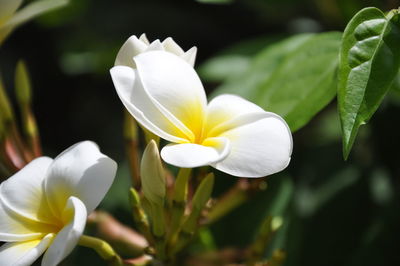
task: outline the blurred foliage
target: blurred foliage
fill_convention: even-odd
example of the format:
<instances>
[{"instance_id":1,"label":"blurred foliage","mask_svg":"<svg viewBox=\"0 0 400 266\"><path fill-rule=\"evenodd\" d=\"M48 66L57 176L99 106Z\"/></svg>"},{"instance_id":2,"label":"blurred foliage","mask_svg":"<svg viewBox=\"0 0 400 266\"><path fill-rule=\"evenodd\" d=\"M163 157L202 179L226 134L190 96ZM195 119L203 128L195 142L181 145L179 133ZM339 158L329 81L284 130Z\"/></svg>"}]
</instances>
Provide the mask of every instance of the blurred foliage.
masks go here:
<instances>
[{"instance_id":1,"label":"blurred foliage","mask_svg":"<svg viewBox=\"0 0 400 266\"><path fill-rule=\"evenodd\" d=\"M328 103L332 100L336 93L336 76L337 58L341 34L336 32L315 35L309 34L297 35L274 44L253 56L252 61L248 69L242 73L236 75L224 82L222 86L216 89L216 94L229 93L237 94L257 104L267 110L278 114L285 118L292 131L295 131L303 126Z\"/></svg>"},{"instance_id":2,"label":"blurred foliage","mask_svg":"<svg viewBox=\"0 0 400 266\"><path fill-rule=\"evenodd\" d=\"M122 127L123 108L113 88L108 72L123 41L131 35L146 32L150 39L172 36L185 50L195 45L199 48L197 66L208 92L216 94L234 89L270 110L286 116L295 133L292 161L288 169L267 179L268 187L212 226L210 231L203 231L187 253L193 254L216 247L245 247L257 237L259 225L270 215L280 218L282 223L265 254L268 258L277 247L286 251L285 266L381 265L390 266L400 265L397 242L400 235L400 174L398 150L400 143L395 127L400 111L400 80L398 75L388 94L368 125L361 128L348 161L342 161L340 124L335 101L329 105L335 94L334 74L337 62L335 55L341 35L332 31L342 32L349 21L360 9L371 5L387 11L400 5L397 0L277 0L188 1L168 0L71 0L67 7L45 15L15 31L4 43L0 52L0 67L6 90L12 96L14 70L18 60L24 58L30 71L34 93L33 105L46 154L50 156L80 140L89 139L96 141L104 153L120 162L118 176L101 207L109 211L123 223L132 225L128 202L129 174L124 154ZM104 265L93 251L78 247L61 265ZM238 180L216 171L214 195L220 195ZM308 107L297 109L287 104L281 107L276 99L290 100L293 95L301 95ZM259 87L261 96L248 89L252 81L252 87ZM223 5L210 5L205 3L224 1ZM316 40L326 42L326 46L319 46ZM299 86L290 86L291 82L299 82ZM320 67L309 67L318 61ZM292 112L301 117L291 118ZM11 104L17 105L14 97Z\"/></svg>"}]
</instances>

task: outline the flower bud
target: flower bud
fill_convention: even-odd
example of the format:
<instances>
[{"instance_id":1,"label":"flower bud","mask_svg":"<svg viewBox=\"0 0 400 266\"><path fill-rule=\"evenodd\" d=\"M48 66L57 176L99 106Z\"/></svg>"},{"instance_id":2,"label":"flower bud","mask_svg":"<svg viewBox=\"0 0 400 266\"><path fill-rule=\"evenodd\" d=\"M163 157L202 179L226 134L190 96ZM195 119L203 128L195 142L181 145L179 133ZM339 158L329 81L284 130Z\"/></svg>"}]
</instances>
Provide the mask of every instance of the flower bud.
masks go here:
<instances>
[{"instance_id":1,"label":"flower bud","mask_svg":"<svg viewBox=\"0 0 400 266\"><path fill-rule=\"evenodd\" d=\"M166 184L164 171L157 146L154 140L151 140L144 151L141 163L141 179L144 196L153 204L163 206L166 193Z\"/></svg>"},{"instance_id":2,"label":"flower bud","mask_svg":"<svg viewBox=\"0 0 400 266\"><path fill-rule=\"evenodd\" d=\"M15 84L16 94L17 98L21 105L22 104L26 104L30 102L31 100L31 85L29 75L24 61L20 60L17 64L15 78Z\"/></svg>"}]
</instances>

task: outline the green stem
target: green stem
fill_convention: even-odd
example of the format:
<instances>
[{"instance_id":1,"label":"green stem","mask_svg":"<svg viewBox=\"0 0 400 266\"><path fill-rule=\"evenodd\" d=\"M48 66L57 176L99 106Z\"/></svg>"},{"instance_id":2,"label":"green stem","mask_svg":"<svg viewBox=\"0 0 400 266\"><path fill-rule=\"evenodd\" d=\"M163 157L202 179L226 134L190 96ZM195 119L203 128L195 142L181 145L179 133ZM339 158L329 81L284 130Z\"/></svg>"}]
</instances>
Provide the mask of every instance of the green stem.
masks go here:
<instances>
[{"instance_id":1,"label":"green stem","mask_svg":"<svg viewBox=\"0 0 400 266\"><path fill-rule=\"evenodd\" d=\"M184 213L186 207L188 194L188 185L191 172L192 168L181 168L176 179L174 189L172 204L171 225L168 238L171 244L173 244L175 236L181 224Z\"/></svg>"},{"instance_id":2,"label":"green stem","mask_svg":"<svg viewBox=\"0 0 400 266\"><path fill-rule=\"evenodd\" d=\"M21 112L23 128L24 132L26 138L30 149L33 154L33 157L40 157L42 154L39 133L38 128L37 126L35 117L32 111L30 106L27 104L21 104L20 108Z\"/></svg>"},{"instance_id":3,"label":"green stem","mask_svg":"<svg viewBox=\"0 0 400 266\"><path fill-rule=\"evenodd\" d=\"M138 227L139 231L143 234L150 243L154 243L154 240L152 235L151 232L148 220L144 210L143 209L139 195L137 191L132 187L130 190L130 197L129 197L132 208L133 219Z\"/></svg>"},{"instance_id":4,"label":"green stem","mask_svg":"<svg viewBox=\"0 0 400 266\"><path fill-rule=\"evenodd\" d=\"M151 204L152 220L152 229L155 243L154 243L156 251L157 256L160 260L164 260L166 256L165 254L166 252L165 230L166 229L164 211L164 206L162 205L155 204Z\"/></svg>"},{"instance_id":5,"label":"green stem","mask_svg":"<svg viewBox=\"0 0 400 266\"><path fill-rule=\"evenodd\" d=\"M120 257L108 243L101 239L89 236L83 235L82 235L79 241L79 245L90 248L94 250L98 253L101 258L110 263L110 265L117 266L122 266L124 265L122 260Z\"/></svg>"},{"instance_id":6,"label":"green stem","mask_svg":"<svg viewBox=\"0 0 400 266\"><path fill-rule=\"evenodd\" d=\"M241 180L221 198L209 212L207 216L207 223L210 224L218 220L237 207L244 203L249 197L248 188L244 181Z\"/></svg>"},{"instance_id":7,"label":"green stem","mask_svg":"<svg viewBox=\"0 0 400 266\"><path fill-rule=\"evenodd\" d=\"M124 113L124 135L126 147L126 151L128 156L130 169L132 177L132 186L139 190L141 183L139 171L139 156L138 151L139 147L138 142L139 144L138 137L138 127L136 122L132 116L126 111Z\"/></svg>"}]
</instances>

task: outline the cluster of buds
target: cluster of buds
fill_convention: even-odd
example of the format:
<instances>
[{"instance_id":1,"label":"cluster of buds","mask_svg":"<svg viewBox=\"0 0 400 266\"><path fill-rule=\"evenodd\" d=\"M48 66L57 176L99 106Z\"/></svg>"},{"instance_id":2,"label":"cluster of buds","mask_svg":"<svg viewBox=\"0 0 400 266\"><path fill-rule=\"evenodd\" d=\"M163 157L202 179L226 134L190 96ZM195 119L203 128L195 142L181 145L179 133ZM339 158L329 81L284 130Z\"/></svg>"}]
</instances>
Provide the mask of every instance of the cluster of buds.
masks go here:
<instances>
[{"instance_id":1,"label":"cluster of buds","mask_svg":"<svg viewBox=\"0 0 400 266\"><path fill-rule=\"evenodd\" d=\"M21 61L17 64L15 78L15 85L16 97L20 111L22 130L19 129L16 116L6 92L3 82L0 79L0 107L1 111L0 116L0 180L3 180L23 167L32 160L37 157L41 156L41 148L39 134L35 117L32 111L31 100L31 85L25 62Z\"/></svg>"},{"instance_id":2,"label":"cluster of buds","mask_svg":"<svg viewBox=\"0 0 400 266\"><path fill-rule=\"evenodd\" d=\"M214 174L205 172L206 167L194 172L191 168L180 168L175 178L161 160L157 145L158 139L154 140L147 130L142 130L149 141L144 151L140 163L135 162L140 149L137 144L138 140L138 130L133 130L136 124L134 120L127 114L124 131L133 133L129 139L129 134L125 135L131 163L130 167L134 186L130 190L130 201L135 227L141 237L131 240L132 244L146 240L147 245L141 247L136 259L145 265L153 263L196 265L201 262L207 265L217 265L243 262L249 265L282 265L286 254L280 250L275 250L269 260L264 260L264 253L270 243L274 234L282 225L282 218L278 216L268 216L260 226L257 238L247 248L222 250L216 251L206 256L197 254L184 258L185 262L179 261L186 248L198 237L200 232L206 232L209 226L249 199L257 193L267 188L265 178L251 180L245 179L239 179L236 185L226 192L216 198L212 196L214 181ZM136 150L131 149L135 146Z\"/></svg>"}]
</instances>

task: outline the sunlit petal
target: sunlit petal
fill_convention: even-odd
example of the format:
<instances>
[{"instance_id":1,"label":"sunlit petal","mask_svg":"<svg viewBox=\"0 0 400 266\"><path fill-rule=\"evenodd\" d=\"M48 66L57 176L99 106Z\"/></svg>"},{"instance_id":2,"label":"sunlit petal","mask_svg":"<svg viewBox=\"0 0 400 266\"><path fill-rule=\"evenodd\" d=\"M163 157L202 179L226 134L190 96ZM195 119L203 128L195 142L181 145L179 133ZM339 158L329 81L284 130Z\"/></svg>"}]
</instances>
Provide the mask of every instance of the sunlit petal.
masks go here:
<instances>
[{"instance_id":1,"label":"sunlit petal","mask_svg":"<svg viewBox=\"0 0 400 266\"><path fill-rule=\"evenodd\" d=\"M136 66L133 60L133 57L142 52L145 51L148 45L143 41L139 39L135 36L133 35L123 44L118 53L115 61L115 65L128 66L133 68L137 67Z\"/></svg>"},{"instance_id":2,"label":"sunlit petal","mask_svg":"<svg viewBox=\"0 0 400 266\"><path fill-rule=\"evenodd\" d=\"M54 232L58 228L54 225L46 224L35 221L20 215L16 213L0 202L0 241L20 241L31 240L41 238L50 232Z\"/></svg>"},{"instance_id":3,"label":"sunlit petal","mask_svg":"<svg viewBox=\"0 0 400 266\"><path fill-rule=\"evenodd\" d=\"M70 197L64 210L63 215L65 220L71 220L56 236L48 249L45 254L42 261L42 266L52 266L56 265L62 261L66 256L70 254L73 249L77 244L83 232L85 225L86 225L87 213L85 205L80 199L74 197Z\"/></svg>"},{"instance_id":4,"label":"sunlit petal","mask_svg":"<svg viewBox=\"0 0 400 266\"><path fill-rule=\"evenodd\" d=\"M14 242L3 244L0 248L0 265L26 266L28 266L32 264L40 257L50 244L53 238L54 238L54 234L47 234L43 239L39 239L28 241L18 242Z\"/></svg>"},{"instance_id":5,"label":"sunlit petal","mask_svg":"<svg viewBox=\"0 0 400 266\"><path fill-rule=\"evenodd\" d=\"M164 147L161 151L161 158L168 163L179 167L188 168L203 166L220 161L227 157L230 151L230 144L228 138L209 138L202 143L202 145L189 143L187 144L170 144Z\"/></svg>"},{"instance_id":6,"label":"sunlit petal","mask_svg":"<svg viewBox=\"0 0 400 266\"><path fill-rule=\"evenodd\" d=\"M149 45L150 43L145 33L142 33L139 38L139 40L143 41L146 45Z\"/></svg>"},{"instance_id":7,"label":"sunlit petal","mask_svg":"<svg viewBox=\"0 0 400 266\"><path fill-rule=\"evenodd\" d=\"M206 98L204 89L199 78L194 70L188 63L171 53L159 51L154 51L141 54L134 58L137 66L139 76L145 90L153 101L163 114L186 134L188 134L187 130L189 130L195 135L200 134L202 127L202 123L206 110Z\"/></svg>"},{"instance_id":8,"label":"sunlit petal","mask_svg":"<svg viewBox=\"0 0 400 266\"><path fill-rule=\"evenodd\" d=\"M156 40L154 41L147 47L146 52L155 51L163 51L165 50L163 45L162 44L159 40Z\"/></svg>"},{"instance_id":9,"label":"sunlit petal","mask_svg":"<svg viewBox=\"0 0 400 266\"><path fill-rule=\"evenodd\" d=\"M272 174L283 170L289 163L292 150L292 139L290 131L284 120L276 114L266 112L264 113L254 113L254 119L248 114L242 115L247 119L237 119L232 121L240 121L243 125L238 124L219 136L229 138L231 145L231 149L229 155L222 161L212 164L215 168L232 175L243 177L260 177Z\"/></svg>"},{"instance_id":10,"label":"sunlit petal","mask_svg":"<svg viewBox=\"0 0 400 266\"><path fill-rule=\"evenodd\" d=\"M98 146L94 143L89 141L85 141L76 144L66 150L54 159L53 163L49 166L48 177L45 183L45 192L50 206L57 217L60 217L60 213L63 209L69 197L74 196L80 199L86 206L89 213L96 208L109 189L114 179L117 166L114 161L99 151Z\"/></svg>"},{"instance_id":11,"label":"sunlit petal","mask_svg":"<svg viewBox=\"0 0 400 266\"><path fill-rule=\"evenodd\" d=\"M209 131L217 126L220 126L225 123L233 119L245 114L249 113L264 112L262 108L236 95L224 94L217 97L210 101L208 105L207 112L207 116L206 131Z\"/></svg>"},{"instance_id":12,"label":"sunlit petal","mask_svg":"<svg viewBox=\"0 0 400 266\"><path fill-rule=\"evenodd\" d=\"M0 185L0 201L10 209L19 214L30 219L38 221L51 223L55 220L49 209L43 189L43 181L46 177L48 169L53 160L47 157L41 157L32 161L22 169Z\"/></svg>"},{"instance_id":13,"label":"sunlit petal","mask_svg":"<svg viewBox=\"0 0 400 266\"><path fill-rule=\"evenodd\" d=\"M155 105L149 98L148 94L145 92L140 80L137 76L137 70L127 67L121 66L113 67L110 72L117 92L121 100L127 109L137 121L150 131L163 138L172 142L185 142L187 136L171 122Z\"/></svg>"},{"instance_id":14,"label":"sunlit petal","mask_svg":"<svg viewBox=\"0 0 400 266\"><path fill-rule=\"evenodd\" d=\"M182 59L189 63L192 67L194 66L197 52L197 47L193 47L180 56Z\"/></svg>"},{"instance_id":15,"label":"sunlit petal","mask_svg":"<svg viewBox=\"0 0 400 266\"><path fill-rule=\"evenodd\" d=\"M184 52L180 46L170 37L167 37L162 43L163 47L164 45L165 50L174 54L180 56L184 54Z\"/></svg>"}]
</instances>

